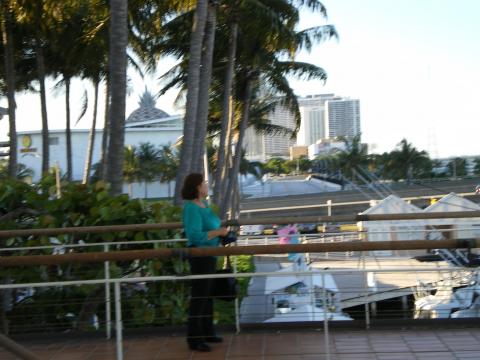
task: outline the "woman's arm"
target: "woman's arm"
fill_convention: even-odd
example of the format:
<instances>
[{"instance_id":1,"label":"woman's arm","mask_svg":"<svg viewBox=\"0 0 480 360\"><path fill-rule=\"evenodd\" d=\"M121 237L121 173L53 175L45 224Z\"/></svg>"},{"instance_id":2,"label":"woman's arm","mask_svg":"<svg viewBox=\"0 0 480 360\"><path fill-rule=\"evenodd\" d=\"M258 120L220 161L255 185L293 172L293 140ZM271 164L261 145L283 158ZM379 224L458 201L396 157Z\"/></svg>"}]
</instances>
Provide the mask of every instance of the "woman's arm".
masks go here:
<instances>
[{"instance_id":1,"label":"woman's arm","mask_svg":"<svg viewBox=\"0 0 480 360\"><path fill-rule=\"evenodd\" d=\"M183 221L185 233L187 237L190 241L199 245L209 245L209 241L220 236L225 236L228 231L226 228L221 228L209 231L203 231L202 216L196 207L189 206L184 208L183 217Z\"/></svg>"}]
</instances>

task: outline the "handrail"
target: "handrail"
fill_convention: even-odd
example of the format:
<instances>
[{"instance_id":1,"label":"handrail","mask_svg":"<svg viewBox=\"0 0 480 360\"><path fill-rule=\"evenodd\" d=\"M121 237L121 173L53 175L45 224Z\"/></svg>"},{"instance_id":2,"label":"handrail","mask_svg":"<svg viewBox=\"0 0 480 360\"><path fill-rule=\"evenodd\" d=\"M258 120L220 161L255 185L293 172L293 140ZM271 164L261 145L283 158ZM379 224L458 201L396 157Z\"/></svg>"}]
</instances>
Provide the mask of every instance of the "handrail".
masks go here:
<instances>
[{"instance_id":1,"label":"handrail","mask_svg":"<svg viewBox=\"0 0 480 360\"><path fill-rule=\"evenodd\" d=\"M466 218L473 218L480 217L480 211L460 211L458 212L420 213L382 214L364 214L325 216L307 216L283 217L252 219L240 219L225 221L221 224L227 226L274 224L309 223L338 222L379 221L386 220L416 220L439 219ZM117 225L82 227L48 228L38 229L4 230L0 231L0 239L4 238L32 236L71 234L102 233L127 231L136 232L166 229L179 229L183 228L182 223L178 222L170 223L144 224Z\"/></svg>"},{"instance_id":2,"label":"handrail","mask_svg":"<svg viewBox=\"0 0 480 360\"><path fill-rule=\"evenodd\" d=\"M192 257L239 255L281 254L290 253L310 253L356 251L401 250L409 250L451 248L480 248L480 239L446 239L444 240L418 240L396 241L361 242L319 243L295 244L269 245L241 246L233 246L214 248L170 248L105 252L74 253L58 255L33 255L0 257L0 266L7 267L42 265L60 265L70 263L92 263L110 261L127 261L166 258L177 256L186 258Z\"/></svg>"},{"instance_id":3,"label":"handrail","mask_svg":"<svg viewBox=\"0 0 480 360\"><path fill-rule=\"evenodd\" d=\"M280 211L291 210L311 209L320 208L337 207L344 206L370 204L370 200L357 200L359 201L335 202L330 203L332 204L323 203L319 204L301 205L290 206L274 207L267 208L249 209L245 209L240 211L241 214L249 214ZM401 199L405 201L424 200L430 200L436 198L441 198L446 196L449 194L439 194L435 195L428 195L409 197L401 197ZM457 193L457 195L463 197L476 195L475 192L469 192L465 193Z\"/></svg>"}]
</instances>

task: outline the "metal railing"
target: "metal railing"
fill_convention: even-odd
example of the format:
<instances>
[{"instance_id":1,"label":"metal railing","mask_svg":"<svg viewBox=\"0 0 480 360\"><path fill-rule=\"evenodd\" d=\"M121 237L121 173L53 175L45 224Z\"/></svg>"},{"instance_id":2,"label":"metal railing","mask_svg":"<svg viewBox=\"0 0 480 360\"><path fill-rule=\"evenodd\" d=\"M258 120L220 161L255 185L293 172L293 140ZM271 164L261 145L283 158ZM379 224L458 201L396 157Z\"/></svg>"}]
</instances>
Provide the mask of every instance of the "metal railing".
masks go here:
<instances>
[{"instance_id":1,"label":"metal railing","mask_svg":"<svg viewBox=\"0 0 480 360\"><path fill-rule=\"evenodd\" d=\"M175 242L182 243L185 239L167 240L149 240L134 242L112 242L85 244L72 244L35 247L20 247L0 249L0 251L25 251L43 249L52 249L60 247L71 249L94 246L103 247L102 252L75 253L47 255L0 256L0 266L7 267L93 263L104 263L104 279L75 280L56 282L13 284L0 284L0 290L85 285L105 285L106 320L105 321L107 338L111 336L111 303L110 285L114 287L115 326L117 345L117 359L123 359L122 339L123 335L121 284L169 281L180 281L223 277L250 278L273 276L320 276L322 285L326 283L326 276L352 274L352 270L328 269L309 271L269 272L237 273L233 274L131 277L127 278L110 278L110 261L129 261L145 259L162 259L176 257L184 258L197 256L256 255L299 253L359 252L385 250L448 249L466 248L470 249L480 247L480 239L450 239L430 241L420 240L397 241L316 243L308 242L302 244L268 245L269 238L264 236L266 244L251 246L246 239L244 246L217 248L171 248L111 251L110 247L125 244L153 244ZM366 215L272 219L237 221L226 223L232 225L267 223L288 224L294 222L302 223L342 221L366 221L447 218L480 217L480 212L469 211L465 212L425 214ZM171 229L180 228L180 223L172 224L151 224L108 226L85 228L42 229L0 231L0 238L25 236L115 232L120 231L145 231L159 229ZM376 273L392 273L405 272L405 269L392 268L376 269L367 269L364 255L362 261L362 269L357 269L353 272L361 274ZM368 290L364 289L364 294L359 297L364 299L366 327L370 326L370 311ZM444 268L438 267L433 270L429 267L413 269L414 273L429 272L452 272L452 267ZM325 341L328 345L328 316L324 316ZM327 304L327 292L324 285L322 292L322 303ZM239 315L237 310L236 317L236 327L240 328ZM25 358L30 355L16 353ZM4 344L13 350L13 345Z\"/></svg>"}]
</instances>

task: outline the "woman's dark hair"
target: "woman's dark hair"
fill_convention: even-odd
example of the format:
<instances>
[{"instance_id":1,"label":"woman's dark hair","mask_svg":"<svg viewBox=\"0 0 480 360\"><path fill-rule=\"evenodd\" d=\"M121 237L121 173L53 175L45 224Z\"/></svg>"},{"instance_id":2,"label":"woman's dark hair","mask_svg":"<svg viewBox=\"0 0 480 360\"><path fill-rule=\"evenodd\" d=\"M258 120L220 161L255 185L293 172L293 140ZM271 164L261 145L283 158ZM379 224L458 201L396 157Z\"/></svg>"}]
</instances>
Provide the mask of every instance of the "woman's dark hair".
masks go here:
<instances>
[{"instance_id":1,"label":"woman's dark hair","mask_svg":"<svg viewBox=\"0 0 480 360\"><path fill-rule=\"evenodd\" d=\"M199 195L198 186L199 186L203 183L204 179L203 175L199 173L192 173L188 175L187 175L185 179L184 178L183 186L181 191L181 195L183 199L187 200L191 200L196 199Z\"/></svg>"}]
</instances>

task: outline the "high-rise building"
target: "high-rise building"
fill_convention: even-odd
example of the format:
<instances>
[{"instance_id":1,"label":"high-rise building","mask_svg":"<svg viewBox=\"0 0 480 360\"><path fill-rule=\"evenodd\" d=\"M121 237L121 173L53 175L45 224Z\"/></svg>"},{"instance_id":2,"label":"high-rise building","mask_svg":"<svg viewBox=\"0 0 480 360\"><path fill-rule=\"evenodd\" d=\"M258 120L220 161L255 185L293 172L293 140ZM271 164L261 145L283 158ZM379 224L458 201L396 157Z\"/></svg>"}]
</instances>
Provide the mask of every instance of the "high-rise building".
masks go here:
<instances>
[{"instance_id":1,"label":"high-rise building","mask_svg":"<svg viewBox=\"0 0 480 360\"><path fill-rule=\"evenodd\" d=\"M298 99L301 117L301 122L295 143L289 135L267 135L257 134L255 130L251 128L247 129L245 143L246 155L251 160L265 161L274 156L288 156L290 146L310 146L326 139L335 139L339 137L351 138L360 134L360 109L359 100L346 98L332 94L318 94L304 97ZM295 126L294 115L283 106L277 105L268 118L272 124L286 127L293 130Z\"/></svg>"},{"instance_id":2,"label":"high-rise building","mask_svg":"<svg viewBox=\"0 0 480 360\"><path fill-rule=\"evenodd\" d=\"M326 137L331 139L339 137L352 138L360 134L361 131L360 126L360 101L357 99L339 98L341 99L334 99L326 101L325 106L326 132Z\"/></svg>"},{"instance_id":3,"label":"high-rise building","mask_svg":"<svg viewBox=\"0 0 480 360\"><path fill-rule=\"evenodd\" d=\"M303 98L299 98L298 100L301 116L301 124L297 136L297 145L302 146L308 146L316 143L317 140L328 137L328 133L326 132L326 128L325 105L326 101L334 99L341 99L333 94L319 94L315 95L310 95Z\"/></svg>"},{"instance_id":4,"label":"high-rise building","mask_svg":"<svg viewBox=\"0 0 480 360\"><path fill-rule=\"evenodd\" d=\"M245 143L246 155L249 160L265 161L272 157L278 156L281 157L289 157L289 148L295 144L296 140L291 138L291 135L279 134L271 134L273 135L259 133L251 127L246 130ZM295 130L295 121L294 114L288 110L284 105L277 105L268 117L272 125L282 126L291 130Z\"/></svg>"}]
</instances>

